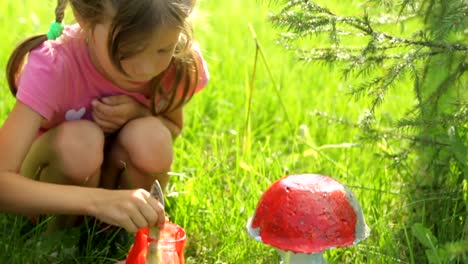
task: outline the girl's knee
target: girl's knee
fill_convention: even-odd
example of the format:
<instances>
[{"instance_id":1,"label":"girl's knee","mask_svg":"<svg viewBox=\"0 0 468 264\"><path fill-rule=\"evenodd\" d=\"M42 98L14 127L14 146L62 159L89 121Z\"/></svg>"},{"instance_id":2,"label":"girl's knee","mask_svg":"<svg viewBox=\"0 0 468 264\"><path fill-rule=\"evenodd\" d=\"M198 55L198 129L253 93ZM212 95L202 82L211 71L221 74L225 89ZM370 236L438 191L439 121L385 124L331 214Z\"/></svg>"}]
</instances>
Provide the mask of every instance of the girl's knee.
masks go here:
<instances>
[{"instance_id":1,"label":"girl's knee","mask_svg":"<svg viewBox=\"0 0 468 264\"><path fill-rule=\"evenodd\" d=\"M52 146L55 158L55 160L65 176L74 184L82 184L99 169L103 161L104 134L100 128L95 124L89 121L75 121L65 123L56 129Z\"/></svg>"},{"instance_id":2,"label":"girl's knee","mask_svg":"<svg viewBox=\"0 0 468 264\"><path fill-rule=\"evenodd\" d=\"M121 131L118 138L118 143L128 153L129 158L133 165L143 172L148 173L159 173L169 171L173 161L173 155L172 136L170 132L157 117L147 117L145 118L135 119L128 123Z\"/></svg>"}]
</instances>

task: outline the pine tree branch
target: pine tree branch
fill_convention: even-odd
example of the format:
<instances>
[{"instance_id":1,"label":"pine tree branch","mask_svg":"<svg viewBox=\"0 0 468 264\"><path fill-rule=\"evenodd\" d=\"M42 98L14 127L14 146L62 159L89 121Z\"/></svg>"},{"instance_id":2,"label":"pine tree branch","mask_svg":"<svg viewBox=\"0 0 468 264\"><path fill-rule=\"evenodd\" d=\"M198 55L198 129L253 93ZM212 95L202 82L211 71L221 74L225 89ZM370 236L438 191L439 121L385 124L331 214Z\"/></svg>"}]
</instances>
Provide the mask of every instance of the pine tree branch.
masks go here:
<instances>
[{"instance_id":1,"label":"pine tree branch","mask_svg":"<svg viewBox=\"0 0 468 264\"><path fill-rule=\"evenodd\" d=\"M285 49L293 51L298 59L306 62L319 61L319 60L332 62L339 61L351 63L352 70L356 70L358 66L364 63L375 62L380 63L384 61L395 60L404 60L408 58L408 53L405 52L388 54L383 53L377 54L372 53L368 55L362 51L362 48L356 47L329 47L321 48L301 49L291 45L283 44ZM419 52L413 55L415 60L422 60L445 52L438 50L436 51ZM380 51L384 52L388 50L397 48L398 47L386 46L380 46L375 48L375 51Z\"/></svg>"},{"instance_id":2,"label":"pine tree branch","mask_svg":"<svg viewBox=\"0 0 468 264\"><path fill-rule=\"evenodd\" d=\"M440 84L437 88L428 98L424 103L422 106L427 105L431 105L433 111L437 111L438 107L438 102L443 94L445 94L450 87L452 87L453 83L457 80L459 80L462 75L468 70L468 66L465 61L466 57L465 55L465 59L462 60L457 67L454 72L453 72L446 77Z\"/></svg>"},{"instance_id":3,"label":"pine tree branch","mask_svg":"<svg viewBox=\"0 0 468 264\"><path fill-rule=\"evenodd\" d=\"M360 140L365 141L373 142L384 139L385 140L395 140L399 142L405 140L408 142L415 142L419 144L446 146L448 146L447 143L425 136L419 136L415 130L413 133L402 131L405 129L423 127L446 126L453 125L452 121L456 121L458 123L464 122L454 117L445 117L445 118L423 121L416 119L410 119L402 120L397 128L389 127L386 128L382 127L377 128L373 127L369 127L365 134L361 135ZM315 110L309 114L327 121L327 123L331 123L338 124L353 128L362 128L361 122L357 123L350 121L343 117L336 116L323 111ZM363 119L367 119L364 116ZM465 117L464 121L466 121Z\"/></svg>"},{"instance_id":4,"label":"pine tree branch","mask_svg":"<svg viewBox=\"0 0 468 264\"><path fill-rule=\"evenodd\" d=\"M427 120L421 120L418 116L408 117L401 119L397 124L400 129L408 128L423 127L437 127L462 126L463 124L467 124L468 120L468 116L466 112L460 111L460 114L456 115L446 115L442 118L438 118ZM460 108L464 107L462 105L464 104L465 109L468 109L468 104L464 103L460 103L459 106Z\"/></svg>"},{"instance_id":5,"label":"pine tree branch","mask_svg":"<svg viewBox=\"0 0 468 264\"><path fill-rule=\"evenodd\" d=\"M276 26L285 27L296 32L308 32L309 34L326 31L330 31L332 29L323 26L339 23L348 25L362 32L366 35L382 40L384 39L393 44L403 43L407 45L420 46L431 48L443 49L451 52L456 51L468 51L468 46L460 43L450 44L424 40L419 40L397 37L382 31L375 30L372 26L372 23L367 15L362 18L345 16L339 16L333 13L329 10L323 7L309 1L301 1L295 0L290 2L279 14L269 17ZM293 10L294 6L300 10Z\"/></svg>"}]
</instances>

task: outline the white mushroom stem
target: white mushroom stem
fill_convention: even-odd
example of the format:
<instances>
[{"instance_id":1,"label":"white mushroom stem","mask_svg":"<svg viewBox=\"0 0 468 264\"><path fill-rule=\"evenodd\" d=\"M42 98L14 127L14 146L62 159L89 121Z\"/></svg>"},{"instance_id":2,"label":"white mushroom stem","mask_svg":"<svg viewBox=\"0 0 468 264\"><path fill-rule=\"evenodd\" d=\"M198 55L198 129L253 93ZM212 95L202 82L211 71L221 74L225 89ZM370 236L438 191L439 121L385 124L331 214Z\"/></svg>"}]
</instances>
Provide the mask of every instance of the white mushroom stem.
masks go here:
<instances>
[{"instance_id":1,"label":"white mushroom stem","mask_svg":"<svg viewBox=\"0 0 468 264\"><path fill-rule=\"evenodd\" d=\"M281 258L282 260L280 264L327 264L327 262L324 258L322 253L306 254L287 252L286 252L282 250L277 250L280 252Z\"/></svg>"}]
</instances>

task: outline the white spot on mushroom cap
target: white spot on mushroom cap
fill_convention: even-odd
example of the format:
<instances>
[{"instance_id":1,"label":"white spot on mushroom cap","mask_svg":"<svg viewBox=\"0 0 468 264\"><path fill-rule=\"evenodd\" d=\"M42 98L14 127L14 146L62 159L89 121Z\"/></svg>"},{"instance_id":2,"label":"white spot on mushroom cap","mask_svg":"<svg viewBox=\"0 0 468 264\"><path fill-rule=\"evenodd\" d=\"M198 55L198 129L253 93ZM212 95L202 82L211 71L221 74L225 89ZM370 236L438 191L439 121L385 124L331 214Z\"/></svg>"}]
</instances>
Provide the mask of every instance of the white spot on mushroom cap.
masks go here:
<instances>
[{"instance_id":1,"label":"white spot on mushroom cap","mask_svg":"<svg viewBox=\"0 0 468 264\"><path fill-rule=\"evenodd\" d=\"M251 217L250 219L249 217L246 227L248 232L251 237L258 241L263 243L263 241L260 235L260 228L253 228L252 225L253 217Z\"/></svg>"},{"instance_id":2,"label":"white spot on mushroom cap","mask_svg":"<svg viewBox=\"0 0 468 264\"><path fill-rule=\"evenodd\" d=\"M355 233L355 239L353 244L356 244L365 239L370 235L370 229L367 225L365 221L362 209L353 193L344 185L343 186L347 197L356 214L357 219Z\"/></svg>"}]
</instances>

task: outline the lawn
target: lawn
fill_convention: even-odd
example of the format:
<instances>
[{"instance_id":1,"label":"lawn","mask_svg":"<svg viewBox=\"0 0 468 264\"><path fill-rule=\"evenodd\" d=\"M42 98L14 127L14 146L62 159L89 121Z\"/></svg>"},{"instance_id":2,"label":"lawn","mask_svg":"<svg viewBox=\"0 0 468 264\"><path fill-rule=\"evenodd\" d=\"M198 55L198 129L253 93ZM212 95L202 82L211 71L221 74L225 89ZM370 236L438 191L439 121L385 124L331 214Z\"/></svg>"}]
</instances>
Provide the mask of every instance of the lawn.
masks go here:
<instances>
[{"instance_id":1,"label":"lawn","mask_svg":"<svg viewBox=\"0 0 468 264\"><path fill-rule=\"evenodd\" d=\"M383 142L370 147L359 143L359 129L343 124L347 122L356 123L365 114L368 107L368 98L355 99L348 94L350 81L342 79L338 69L318 64L307 65L296 60L275 43L277 32L267 20L269 10L274 8L261 1L244 0L230 1L203 0L199 2L195 26L195 34L209 66L211 78L208 86L192 100L186 108L186 124L182 135L175 143L175 159L171 182L166 193L169 217L174 222L184 227L189 238L185 253L187 263L279 263L279 256L273 249L255 241L247 234L245 226L264 190L274 181L288 174L313 173L328 175L346 184L353 192L361 204L366 220L372 231L368 239L350 248L333 250L324 254L330 263L421 263L412 258L414 245L418 242L411 235L408 215L417 205L407 202L406 178L391 168L392 162L380 159L374 154L380 148L391 148ZM106 256L106 246L90 248L86 256L77 256L67 251L75 241L77 230L70 230L69 234L45 239L41 237L39 226L24 236L24 219L10 215L0 215L0 256L8 256L8 263L111 263L118 255ZM4 120L14 101L8 90L4 74L6 61L15 44L26 36L46 32L53 17L54 1L23 1L3 0L0 14L0 123ZM411 90L403 83L389 93L379 111L382 126L399 118L413 101ZM255 31L268 63L258 59L254 76L256 44L251 28ZM356 11L351 0L348 4L330 5L337 10ZM66 21L72 21L69 13Z\"/></svg>"}]
</instances>

